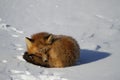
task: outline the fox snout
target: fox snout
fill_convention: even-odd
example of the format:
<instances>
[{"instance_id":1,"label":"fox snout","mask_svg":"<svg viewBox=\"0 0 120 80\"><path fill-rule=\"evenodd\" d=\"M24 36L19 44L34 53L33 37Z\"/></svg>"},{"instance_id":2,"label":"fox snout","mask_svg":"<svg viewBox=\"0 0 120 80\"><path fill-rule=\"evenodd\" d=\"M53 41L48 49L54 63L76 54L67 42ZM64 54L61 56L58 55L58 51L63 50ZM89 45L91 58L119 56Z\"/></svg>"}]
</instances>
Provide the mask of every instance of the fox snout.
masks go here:
<instances>
[{"instance_id":1,"label":"fox snout","mask_svg":"<svg viewBox=\"0 0 120 80\"><path fill-rule=\"evenodd\" d=\"M23 56L24 59L28 62L36 65L40 65L45 67L49 67L47 63L48 60L46 59L44 59L44 62L42 58L37 56L33 54L29 54L28 52L25 52Z\"/></svg>"},{"instance_id":2,"label":"fox snout","mask_svg":"<svg viewBox=\"0 0 120 80\"><path fill-rule=\"evenodd\" d=\"M23 56L23 57L26 61L30 62L35 61L33 59L34 55L32 54L28 54L28 52L25 52Z\"/></svg>"},{"instance_id":3,"label":"fox snout","mask_svg":"<svg viewBox=\"0 0 120 80\"><path fill-rule=\"evenodd\" d=\"M43 62L48 62L48 58L46 54L43 54L41 58L39 55L31 54L27 53L29 52L25 52L23 56L23 58L29 62L32 61L30 62L34 61L34 57L38 57L38 58L42 59Z\"/></svg>"}]
</instances>

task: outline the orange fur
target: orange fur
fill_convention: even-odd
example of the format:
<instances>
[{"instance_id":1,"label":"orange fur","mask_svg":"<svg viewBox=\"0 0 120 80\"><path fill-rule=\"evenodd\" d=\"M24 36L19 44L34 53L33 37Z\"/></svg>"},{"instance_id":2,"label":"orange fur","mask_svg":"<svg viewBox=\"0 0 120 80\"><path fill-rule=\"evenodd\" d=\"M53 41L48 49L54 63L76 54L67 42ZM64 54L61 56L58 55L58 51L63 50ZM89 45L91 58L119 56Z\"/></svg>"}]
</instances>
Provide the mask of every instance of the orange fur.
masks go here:
<instances>
[{"instance_id":1,"label":"orange fur","mask_svg":"<svg viewBox=\"0 0 120 80\"><path fill-rule=\"evenodd\" d=\"M65 67L74 65L80 56L80 50L79 46L76 41L76 40L71 37L63 35L55 35L44 32L40 33L39 33L32 35L31 39L27 40L33 45L29 45L29 43L27 43L27 55L34 55L32 57L33 60L27 58L30 58L28 57L24 57L26 56L24 53L24 56L23 56L25 60L34 64L36 64L49 67Z\"/></svg>"}]
</instances>

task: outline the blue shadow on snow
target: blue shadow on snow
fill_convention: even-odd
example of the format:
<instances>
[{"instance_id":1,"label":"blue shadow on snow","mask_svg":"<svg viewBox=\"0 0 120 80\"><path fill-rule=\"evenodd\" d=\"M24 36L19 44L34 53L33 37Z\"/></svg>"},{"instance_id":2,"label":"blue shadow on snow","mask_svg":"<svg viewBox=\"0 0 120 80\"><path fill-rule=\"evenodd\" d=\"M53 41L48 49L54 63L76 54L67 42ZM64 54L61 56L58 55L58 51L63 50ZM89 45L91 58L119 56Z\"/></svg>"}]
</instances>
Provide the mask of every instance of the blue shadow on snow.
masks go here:
<instances>
[{"instance_id":1,"label":"blue shadow on snow","mask_svg":"<svg viewBox=\"0 0 120 80\"><path fill-rule=\"evenodd\" d=\"M93 50L81 49L80 54L80 60L78 60L77 65L85 64L97 61L105 58L111 55L109 54L111 53L103 52L95 51Z\"/></svg>"}]
</instances>

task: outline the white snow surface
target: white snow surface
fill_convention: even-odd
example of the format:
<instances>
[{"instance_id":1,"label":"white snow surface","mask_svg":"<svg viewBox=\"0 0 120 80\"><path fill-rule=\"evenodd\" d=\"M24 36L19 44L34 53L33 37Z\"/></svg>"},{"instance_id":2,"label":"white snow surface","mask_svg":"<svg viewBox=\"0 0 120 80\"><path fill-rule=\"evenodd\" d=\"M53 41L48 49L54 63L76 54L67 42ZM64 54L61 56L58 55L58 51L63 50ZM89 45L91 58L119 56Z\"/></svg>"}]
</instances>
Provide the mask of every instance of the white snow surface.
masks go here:
<instances>
[{"instance_id":1,"label":"white snow surface","mask_svg":"<svg viewBox=\"0 0 120 80\"><path fill-rule=\"evenodd\" d=\"M118 0L0 0L0 80L120 80L120 26L120 1ZM22 57L26 49L26 45L24 39L26 36L30 37L33 33L37 33L38 32L47 32L56 34L60 34L69 35L75 38L78 42L80 46L81 50L81 54L80 59L77 63L76 65L70 67L62 68L46 68L39 66L34 65L29 63L25 61Z\"/></svg>"}]
</instances>

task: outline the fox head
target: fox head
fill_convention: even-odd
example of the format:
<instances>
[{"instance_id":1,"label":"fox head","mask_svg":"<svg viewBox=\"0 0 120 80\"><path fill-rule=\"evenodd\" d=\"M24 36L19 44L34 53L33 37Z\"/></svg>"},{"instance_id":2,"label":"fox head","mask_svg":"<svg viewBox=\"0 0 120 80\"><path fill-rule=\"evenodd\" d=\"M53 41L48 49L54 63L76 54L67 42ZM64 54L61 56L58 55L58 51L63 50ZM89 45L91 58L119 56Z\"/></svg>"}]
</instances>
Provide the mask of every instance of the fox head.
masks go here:
<instances>
[{"instance_id":1,"label":"fox head","mask_svg":"<svg viewBox=\"0 0 120 80\"><path fill-rule=\"evenodd\" d=\"M28 56L31 56L26 58L29 58L30 61L32 61L32 63L40 62L38 61L41 60L43 61L40 61L44 63L45 61L47 63L49 55L48 53L51 48L51 46L53 42L54 38L53 40L53 36L54 35L50 34L43 32L44 33L40 33L32 35L32 38L30 38L26 37L25 40L27 48L27 51L26 52ZM38 59L39 58L41 59Z\"/></svg>"}]
</instances>

